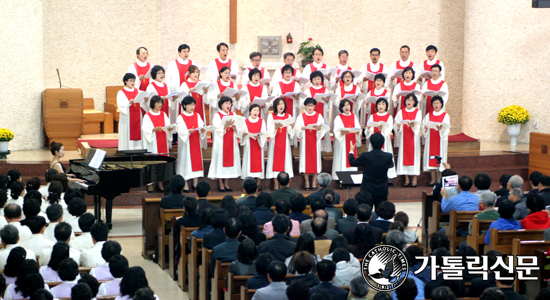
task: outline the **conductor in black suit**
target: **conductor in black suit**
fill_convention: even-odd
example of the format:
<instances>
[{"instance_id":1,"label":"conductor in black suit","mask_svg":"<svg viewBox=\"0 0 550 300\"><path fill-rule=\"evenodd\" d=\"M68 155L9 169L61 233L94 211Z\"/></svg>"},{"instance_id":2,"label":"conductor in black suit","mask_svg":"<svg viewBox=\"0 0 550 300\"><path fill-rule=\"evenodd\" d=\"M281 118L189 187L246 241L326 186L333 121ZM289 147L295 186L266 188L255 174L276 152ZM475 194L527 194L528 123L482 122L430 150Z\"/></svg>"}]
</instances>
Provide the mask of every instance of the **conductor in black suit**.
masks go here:
<instances>
[{"instance_id":1,"label":"conductor in black suit","mask_svg":"<svg viewBox=\"0 0 550 300\"><path fill-rule=\"evenodd\" d=\"M363 178L361 188L362 191L368 191L371 195L374 203L377 207L379 203L387 200L388 196L388 179L387 175L388 169L394 166L392 154L382 151L385 140L381 133L374 133L369 139L373 149L369 152L364 152L356 159L354 154L355 144L351 143L349 156L348 157L350 165L356 167L363 166Z\"/></svg>"}]
</instances>

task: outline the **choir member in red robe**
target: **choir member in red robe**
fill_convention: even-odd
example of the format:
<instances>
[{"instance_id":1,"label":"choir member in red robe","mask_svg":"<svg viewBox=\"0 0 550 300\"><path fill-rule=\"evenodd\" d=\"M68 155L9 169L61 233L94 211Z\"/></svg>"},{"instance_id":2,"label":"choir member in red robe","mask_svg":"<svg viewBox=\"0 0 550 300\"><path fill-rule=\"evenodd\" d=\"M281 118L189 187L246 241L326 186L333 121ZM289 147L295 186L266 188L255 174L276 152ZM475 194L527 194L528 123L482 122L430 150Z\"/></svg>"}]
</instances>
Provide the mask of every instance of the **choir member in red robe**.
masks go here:
<instances>
[{"instance_id":1,"label":"choir member in red robe","mask_svg":"<svg viewBox=\"0 0 550 300\"><path fill-rule=\"evenodd\" d=\"M180 87L182 83L186 81L189 76L188 72L189 66L193 65L193 61L189 57L190 52L190 48L187 44L183 44L178 47L178 58L171 61L168 65L166 72L166 82L168 85L170 93L178 92Z\"/></svg>"},{"instance_id":2,"label":"choir member in red robe","mask_svg":"<svg viewBox=\"0 0 550 300\"><path fill-rule=\"evenodd\" d=\"M332 90L334 90L337 88L337 84L340 84L340 79L342 72L346 71L350 71L353 70L350 66L346 65L348 64L349 54L347 50L340 50L338 53L339 64L337 65L337 69L338 69L335 75L331 79L330 85Z\"/></svg>"},{"instance_id":3,"label":"choir member in red robe","mask_svg":"<svg viewBox=\"0 0 550 300\"><path fill-rule=\"evenodd\" d=\"M424 148L423 165L423 169L425 172L429 171L431 175L431 180L428 186L432 186L439 180L436 176L436 171L439 167L440 172L445 169L444 165L448 162L447 157L448 141L448 137L450 130L450 118L443 110L444 100L439 96L434 96L431 100L431 105L435 111L427 113L423 121L423 133L426 139ZM441 163L438 166L435 156L441 156ZM440 123L443 125L436 125L436 128L428 128L433 123Z\"/></svg>"},{"instance_id":4,"label":"choir member in red robe","mask_svg":"<svg viewBox=\"0 0 550 300\"><path fill-rule=\"evenodd\" d=\"M345 99L340 102L339 107L340 114L336 116L333 129L334 135L334 150L332 170L332 176L333 180L339 180L336 172L343 171L357 171L357 167L354 167L349 164L348 155L350 152L350 144L354 145L361 142L361 128L356 115L351 112L351 104L349 100ZM355 151L355 156L357 156L357 152Z\"/></svg>"},{"instance_id":5,"label":"choir member in red robe","mask_svg":"<svg viewBox=\"0 0 550 300\"><path fill-rule=\"evenodd\" d=\"M249 56L252 67L245 70L241 80L242 85L244 86L249 83L250 80L248 74L252 69L256 69L260 70L261 74L261 79L265 79L270 80L265 83L265 85L269 87L271 78L268 70L267 70L263 67L261 67L262 54L259 52L252 52Z\"/></svg>"},{"instance_id":6,"label":"choir member in red robe","mask_svg":"<svg viewBox=\"0 0 550 300\"><path fill-rule=\"evenodd\" d=\"M411 61L409 60L410 52L410 47L406 45L402 45L400 49L400 57L401 59L392 64L389 69L389 73L388 76L391 76L391 85L394 86L402 81L402 79L400 76L396 76L395 71L398 70L402 70L406 68L406 67L410 67L416 72L414 73L418 73L418 69L416 65Z\"/></svg>"},{"instance_id":7,"label":"choir member in red robe","mask_svg":"<svg viewBox=\"0 0 550 300\"><path fill-rule=\"evenodd\" d=\"M260 116L260 106L256 104L252 104L249 109L249 116L245 121L245 126L243 129L243 136L241 140L241 144L243 147L243 159L241 173L242 171L241 178L244 179L248 177L256 178L257 183L260 188L261 184L261 179L265 179L264 153L264 149L267 139L267 131L265 122Z\"/></svg>"},{"instance_id":8,"label":"choir member in red robe","mask_svg":"<svg viewBox=\"0 0 550 300\"><path fill-rule=\"evenodd\" d=\"M138 79L136 82L136 88L142 91L146 91L147 88L150 82L150 79L145 77L151 67L151 63L147 62L148 54L148 50L144 47L139 47L136 51L137 61L129 66L127 73L131 73L135 75Z\"/></svg>"},{"instance_id":9,"label":"choir member in red robe","mask_svg":"<svg viewBox=\"0 0 550 300\"><path fill-rule=\"evenodd\" d=\"M217 106L219 100L223 95L222 93L228 88L237 89L237 85L231 80L231 69L226 66L220 69L219 75L219 79L214 86L208 89L208 101L210 105L210 119L209 121L212 125L212 118L219 110ZM236 96L232 98L232 112L235 112L238 102L240 98L240 95L236 95Z\"/></svg>"},{"instance_id":10,"label":"choir member in red robe","mask_svg":"<svg viewBox=\"0 0 550 300\"><path fill-rule=\"evenodd\" d=\"M438 51L437 47L433 45L429 45L426 49L426 55L428 59L424 61L422 65L420 66L421 71L430 71L432 66L436 65L436 64L440 65L442 70L441 71L440 77L443 81L445 79L445 75L443 62L437 59L436 60L436 56ZM429 76L425 79L430 79L431 77Z\"/></svg>"},{"instance_id":11,"label":"choir member in red robe","mask_svg":"<svg viewBox=\"0 0 550 300\"><path fill-rule=\"evenodd\" d=\"M319 69L326 69L328 66L322 62L323 57L324 55L324 51L320 48L317 47L313 49L313 53L312 56L314 61L303 68L302 75L304 77L309 78L309 77L311 73L316 71ZM330 81L330 74L328 74L324 77L326 78L325 85L328 86Z\"/></svg>"},{"instance_id":12,"label":"choir member in red robe","mask_svg":"<svg viewBox=\"0 0 550 300\"><path fill-rule=\"evenodd\" d=\"M421 124L422 118L420 110L417 108L418 102L417 96L411 93L405 96L405 100L406 108L398 112L395 118L395 124L394 131L396 132L399 149L396 172L397 170L397 175L404 175L405 178L404 187L417 187L417 179L420 174L421 161L420 156L421 143L420 139L421 131ZM411 183L410 177L412 177L412 181Z\"/></svg>"},{"instance_id":13,"label":"choir member in red robe","mask_svg":"<svg viewBox=\"0 0 550 300\"><path fill-rule=\"evenodd\" d=\"M378 99L382 98L386 99L388 103L390 93L385 87L386 78L384 74L379 73L375 76L374 81L374 88L368 91L367 98L374 97ZM365 114L365 117L369 118L378 111L375 103L367 103L367 101L364 101L363 109L369 114ZM387 106L385 111L390 110ZM361 118L359 122L362 122Z\"/></svg>"},{"instance_id":14,"label":"choir member in red robe","mask_svg":"<svg viewBox=\"0 0 550 300\"><path fill-rule=\"evenodd\" d=\"M179 106L175 101L177 97L176 96L166 99L166 96L169 94L168 85L164 82L165 78L165 71L163 67L156 64L151 70L151 76L153 80L147 88L147 92L154 92L160 97L164 100L163 106L162 106L161 110L169 117L175 113L174 107Z\"/></svg>"},{"instance_id":15,"label":"choir member in red robe","mask_svg":"<svg viewBox=\"0 0 550 300\"><path fill-rule=\"evenodd\" d=\"M136 76L131 73L126 73L123 79L125 87L117 93L117 106L120 112L118 134L119 141L118 146L118 150L132 150L143 149L143 146L141 130L142 118L145 113L144 107L147 105L147 101L141 104L134 103L134 100L140 91L135 86Z\"/></svg>"},{"instance_id":16,"label":"choir member in red robe","mask_svg":"<svg viewBox=\"0 0 550 300\"><path fill-rule=\"evenodd\" d=\"M403 81L402 81L396 85L393 91L392 98L393 108L394 106L393 113L394 117L397 112L405 108L405 96L397 96L400 92L404 91L411 92L417 94L421 93L420 85L414 81L416 73L414 69L410 67L406 67L402 74Z\"/></svg>"},{"instance_id":17,"label":"choir member in red robe","mask_svg":"<svg viewBox=\"0 0 550 300\"><path fill-rule=\"evenodd\" d=\"M209 88L207 87L202 89L202 91L197 91L195 88L196 85L202 81L198 79L200 78L200 71L195 65L191 65L188 70L189 74L189 78L184 82L180 85L180 90L192 96L196 101L195 112L199 114L202 120L205 120L205 113L206 109L209 109L209 103L207 100L207 95ZM202 140L203 149L206 149L206 140ZM179 106L179 104L176 105Z\"/></svg>"},{"instance_id":18,"label":"choir member in red robe","mask_svg":"<svg viewBox=\"0 0 550 300\"><path fill-rule=\"evenodd\" d=\"M231 69L231 78L235 80L239 71L237 62L228 58L229 50L229 46L225 43L222 42L217 45L216 48L219 57L211 61L208 65L208 71L207 77L210 82L214 82L218 80L218 76L221 69L226 66Z\"/></svg>"},{"instance_id":19,"label":"choir member in red robe","mask_svg":"<svg viewBox=\"0 0 550 300\"><path fill-rule=\"evenodd\" d=\"M281 97L274 100L273 104L274 112L268 115L267 129L270 139L267 165L266 168L266 178L270 179L273 178L275 189L279 189L279 185L277 180L277 176L280 172L284 172L288 173L290 178L294 177L292 159L291 142L294 136L294 118L287 110L287 105L285 99ZM291 125L283 125L275 121L281 122L288 119L292 120Z\"/></svg>"},{"instance_id":20,"label":"choir member in red robe","mask_svg":"<svg viewBox=\"0 0 550 300\"><path fill-rule=\"evenodd\" d=\"M388 75L388 68L383 64L379 62L380 57L381 53L380 49L376 48L372 48L370 51L371 62L366 64L362 66L360 70L362 73L357 80L357 85L358 83L365 94L375 88L374 80L369 80L366 73L379 74L383 74L386 78ZM387 80L384 87L387 88L389 84L390 80Z\"/></svg>"},{"instance_id":21,"label":"choir member in red robe","mask_svg":"<svg viewBox=\"0 0 550 300\"><path fill-rule=\"evenodd\" d=\"M262 72L258 69L252 69L248 74L249 80L248 84L244 85L241 89L248 92L245 96L244 94L239 101L239 108L246 118L249 114L248 110L250 106L256 98L267 99L268 95L268 91L267 87L259 82L262 77ZM261 106L261 115L262 119L265 119L270 106L269 102Z\"/></svg>"},{"instance_id":22,"label":"choir member in red robe","mask_svg":"<svg viewBox=\"0 0 550 300\"><path fill-rule=\"evenodd\" d=\"M329 93L329 91L324 85L324 77L322 73L318 71L310 73L310 81L313 85L305 90L305 94L309 97L314 98L319 94ZM332 102L330 101L331 97L327 96L320 99L316 99L317 103L316 104L315 111L323 117L325 124L329 124L331 119ZM331 140L330 136L330 132L327 132L321 142L321 152L331 152L332 150ZM303 102L301 106L304 106Z\"/></svg>"},{"instance_id":23,"label":"choir member in red robe","mask_svg":"<svg viewBox=\"0 0 550 300\"><path fill-rule=\"evenodd\" d=\"M296 68L294 67L295 61L295 56L292 52L288 52L283 55L283 63L292 67L293 67L293 72L290 77L296 76L294 77L299 77L301 76L301 72L299 71L297 67ZM278 69L273 73L273 75L271 84L271 88L274 89L277 84L283 79L283 67L282 67Z\"/></svg>"}]
</instances>

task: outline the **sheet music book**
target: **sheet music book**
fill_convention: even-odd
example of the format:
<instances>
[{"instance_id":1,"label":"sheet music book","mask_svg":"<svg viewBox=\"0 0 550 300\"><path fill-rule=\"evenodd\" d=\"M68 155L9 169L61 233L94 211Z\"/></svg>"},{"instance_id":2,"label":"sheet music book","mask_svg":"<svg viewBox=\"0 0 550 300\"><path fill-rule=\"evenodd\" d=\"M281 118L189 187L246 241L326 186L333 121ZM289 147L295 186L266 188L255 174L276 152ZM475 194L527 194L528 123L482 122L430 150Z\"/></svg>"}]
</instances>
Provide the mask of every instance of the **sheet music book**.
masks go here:
<instances>
[{"instance_id":1,"label":"sheet music book","mask_svg":"<svg viewBox=\"0 0 550 300\"><path fill-rule=\"evenodd\" d=\"M387 74L386 72L374 73L366 71L365 76L368 80L374 81L376 75L379 74L383 74L386 78L387 80Z\"/></svg>"},{"instance_id":2,"label":"sheet music book","mask_svg":"<svg viewBox=\"0 0 550 300\"><path fill-rule=\"evenodd\" d=\"M320 93L315 95L314 99L318 102L324 103L326 104L327 102L324 101L323 98L329 97L329 103L334 102L337 96L337 95L333 93L328 92L326 93Z\"/></svg>"},{"instance_id":3,"label":"sheet music book","mask_svg":"<svg viewBox=\"0 0 550 300\"><path fill-rule=\"evenodd\" d=\"M201 81L195 85L195 88L194 92L200 95L203 95L204 93L204 88L209 88L213 86L213 84L207 81Z\"/></svg>"},{"instance_id":4,"label":"sheet music book","mask_svg":"<svg viewBox=\"0 0 550 300\"><path fill-rule=\"evenodd\" d=\"M399 122L399 124L411 126L411 127L416 125L420 125L421 123L415 120L403 120Z\"/></svg>"},{"instance_id":5,"label":"sheet music book","mask_svg":"<svg viewBox=\"0 0 550 300\"><path fill-rule=\"evenodd\" d=\"M145 103L145 98L151 99L153 96L158 95L156 92L154 92L140 91L134 100L134 103L139 104Z\"/></svg>"},{"instance_id":6,"label":"sheet music book","mask_svg":"<svg viewBox=\"0 0 550 300\"><path fill-rule=\"evenodd\" d=\"M450 129L451 127L450 125L446 123L442 123L429 121L427 125L428 129L433 129L438 130L437 126L442 126L442 129Z\"/></svg>"},{"instance_id":7,"label":"sheet music book","mask_svg":"<svg viewBox=\"0 0 550 300\"><path fill-rule=\"evenodd\" d=\"M308 130L308 129L313 130L317 130L313 127L319 126L324 127L328 129L328 126L326 124L322 123L317 123L315 124L311 124L307 125L305 129Z\"/></svg>"},{"instance_id":8,"label":"sheet music book","mask_svg":"<svg viewBox=\"0 0 550 300\"><path fill-rule=\"evenodd\" d=\"M350 176L354 184L362 184L363 176L363 174L351 174Z\"/></svg>"},{"instance_id":9,"label":"sheet music book","mask_svg":"<svg viewBox=\"0 0 550 300\"><path fill-rule=\"evenodd\" d=\"M419 95L422 93L418 90L414 90L408 91L403 90L401 91L400 92L396 94L396 96L401 97L403 97L409 94L410 93L414 93L415 95Z\"/></svg>"},{"instance_id":10,"label":"sheet music book","mask_svg":"<svg viewBox=\"0 0 550 300\"><path fill-rule=\"evenodd\" d=\"M227 88L226 88L222 94L224 96L226 96L232 98L238 95L242 95L241 96L248 94L248 92L243 90L237 90L229 87Z\"/></svg>"},{"instance_id":11,"label":"sheet music book","mask_svg":"<svg viewBox=\"0 0 550 300\"><path fill-rule=\"evenodd\" d=\"M365 98L366 103L369 103L376 104L376 101L381 98L388 100L389 98L386 96L370 96Z\"/></svg>"},{"instance_id":12,"label":"sheet music book","mask_svg":"<svg viewBox=\"0 0 550 300\"><path fill-rule=\"evenodd\" d=\"M256 104L260 105L260 107L269 103L274 99L277 98L274 96L270 96L266 98L255 98L253 102L250 104Z\"/></svg>"},{"instance_id":13,"label":"sheet music book","mask_svg":"<svg viewBox=\"0 0 550 300\"><path fill-rule=\"evenodd\" d=\"M342 128L341 130L349 131L345 134L354 133L360 133L362 131L361 128L358 128L355 127L351 128Z\"/></svg>"},{"instance_id":14,"label":"sheet music book","mask_svg":"<svg viewBox=\"0 0 550 300\"><path fill-rule=\"evenodd\" d=\"M104 160L106 155L106 151L99 149L91 149L83 163L84 164L96 170L96 171L100 169Z\"/></svg>"},{"instance_id":15,"label":"sheet music book","mask_svg":"<svg viewBox=\"0 0 550 300\"><path fill-rule=\"evenodd\" d=\"M357 97L357 100L353 102L359 102L366 98L366 95L361 93L360 93L358 94L346 94L340 101L347 99L347 100L352 101Z\"/></svg>"},{"instance_id":16,"label":"sheet music book","mask_svg":"<svg viewBox=\"0 0 550 300\"><path fill-rule=\"evenodd\" d=\"M386 127L390 125L388 123L383 121L378 121L380 122L367 122L367 126L372 127L377 127L381 126Z\"/></svg>"},{"instance_id":17,"label":"sheet music book","mask_svg":"<svg viewBox=\"0 0 550 300\"><path fill-rule=\"evenodd\" d=\"M298 98L305 98L308 96L305 93L301 92L288 92L284 94L283 97L292 97L296 95L298 95Z\"/></svg>"},{"instance_id":18,"label":"sheet music book","mask_svg":"<svg viewBox=\"0 0 550 300\"><path fill-rule=\"evenodd\" d=\"M176 99L172 101L182 102L180 101L188 94L183 91L180 92L175 92L171 93L164 97L169 99L175 96L176 96Z\"/></svg>"},{"instance_id":19,"label":"sheet music book","mask_svg":"<svg viewBox=\"0 0 550 300\"><path fill-rule=\"evenodd\" d=\"M422 69L421 73L418 78L421 79L425 78L427 79L431 79L432 75L431 77L431 71L423 70Z\"/></svg>"},{"instance_id":20,"label":"sheet music book","mask_svg":"<svg viewBox=\"0 0 550 300\"><path fill-rule=\"evenodd\" d=\"M205 126L197 128L194 130L199 130L203 129L207 132L210 132L216 130L216 127L213 125L207 125L209 126Z\"/></svg>"},{"instance_id":21,"label":"sheet music book","mask_svg":"<svg viewBox=\"0 0 550 300\"><path fill-rule=\"evenodd\" d=\"M324 68L318 69L316 70L320 72L325 76L330 75L334 73L335 75L338 69L334 67L329 67L331 68Z\"/></svg>"},{"instance_id":22,"label":"sheet music book","mask_svg":"<svg viewBox=\"0 0 550 300\"><path fill-rule=\"evenodd\" d=\"M266 85L270 83L271 79L269 78L264 78L260 79L259 83L263 85Z\"/></svg>"},{"instance_id":23,"label":"sheet music book","mask_svg":"<svg viewBox=\"0 0 550 300\"><path fill-rule=\"evenodd\" d=\"M430 90L426 90L424 93L425 96L428 97L433 97L437 95L442 97L446 95L447 95L447 93L443 91L436 91Z\"/></svg>"},{"instance_id":24,"label":"sheet music book","mask_svg":"<svg viewBox=\"0 0 550 300\"><path fill-rule=\"evenodd\" d=\"M171 124L167 125L160 128L167 133L168 133L172 132L169 130L171 129L173 130L176 126L178 124Z\"/></svg>"},{"instance_id":25,"label":"sheet music book","mask_svg":"<svg viewBox=\"0 0 550 300\"><path fill-rule=\"evenodd\" d=\"M292 80L296 81L301 85L303 85L310 81L309 78L304 77L300 76L301 77L296 76L292 76L291 79Z\"/></svg>"},{"instance_id":26,"label":"sheet music book","mask_svg":"<svg viewBox=\"0 0 550 300\"><path fill-rule=\"evenodd\" d=\"M294 124L294 122L293 118L288 118L284 120L273 120L274 124L279 124L283 126L284 127L289 126L293 124Z\"/></svg>"},{"instance_id":27,"label":"sheet music book","mask_svg":"<svg viewBox=\"0 0 550 300\"><path fill-rule=\"evenodd\" d=\"M247 119L242 116L236 115L230 115L232 116L227 116L223 117L222 122L222 126L225 126L227 122L231 121L235 121L233 125L237 127L239 129L243 128L245 125L245 120Z\"/></svg>"}]
</instances>

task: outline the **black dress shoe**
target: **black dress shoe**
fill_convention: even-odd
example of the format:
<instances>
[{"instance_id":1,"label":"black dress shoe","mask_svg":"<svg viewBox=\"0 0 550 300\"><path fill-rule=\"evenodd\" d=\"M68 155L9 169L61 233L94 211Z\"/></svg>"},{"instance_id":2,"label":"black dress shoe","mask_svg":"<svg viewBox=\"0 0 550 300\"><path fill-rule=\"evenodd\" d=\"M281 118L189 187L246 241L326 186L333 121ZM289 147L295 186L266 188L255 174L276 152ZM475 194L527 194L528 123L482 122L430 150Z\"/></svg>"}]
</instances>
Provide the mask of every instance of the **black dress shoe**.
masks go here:
<instances>
[{"instance_id":1,"label":"black dress shoe","mask_svg":"<svg viewBox=\"0 0 550 300\"><path fill-rule=\"evenodd\" d=\"M434 187L435 185L435 183L429 183L428 182L427 187Z\"/></svg>"},{"instance_id":2,"label":"black dress shoe","mask_svg":"<svg viewBox=\"0 0 550 300\"><path fill-rule=\"evenodd\" d=\"M183 192L186 193L190 193L190 192L189 188L188 190L183 189Z\"/></svg>"},{"instance_id":3,"label":"black dress shoe","mask_svg":"<svg viewBox=\"0 0 550 300\"><path fill-rule=\"evenodd\" d=\"M408 184L402 184L404 185L402 186L406 188L410 186L410 183L406 183Z\"/></svg>"},{"instance_id":4,"label":"black dress shoe","mask_svg":"<svg viewBox=\"0 0 550 300\"><path fill-rule=\"evenodd\" d=\"M226 190L225 189L220 187L219 190L221 192L225 192Z\"/></svg>"},{"instance_id":5,"label":"black dress shoe","mask_svg":"<svg viewBox=\"0 0 550 300\"><path fill-rule=\"evenodd\" d=\"M391 182L388 182L388 186L393 186L395 185Z\"/></svg>"},{"instance_id":6,"label":"black dress shoe","mask_svg":"<svg viewBox=\"0 0 550 300\"><path fill-rule=\"evenodd\" d=\"M419 185L412 185L411 183L411 187L413 188L415 188Z\"/></svg>"},{"instance_id":7,"label":"black dress shoe","mask_svg":"<svg viewBox=\"0 0 550 300\"><path fill-rule=\"evenodd\" d=\"M155 193L155 191L153 190L149 190L146 192L151 193Z\"/></svg>"},{"instance_id":8,"label":"black dress shoe","mask_svg":"<svg viewBox=\"0 0 550 300\"><path fill-rule=\"evenodd\" d=\"M228 192L232 192L234 191L230 188L226 188L225 191Z\"/></svg>"}]
</instances>

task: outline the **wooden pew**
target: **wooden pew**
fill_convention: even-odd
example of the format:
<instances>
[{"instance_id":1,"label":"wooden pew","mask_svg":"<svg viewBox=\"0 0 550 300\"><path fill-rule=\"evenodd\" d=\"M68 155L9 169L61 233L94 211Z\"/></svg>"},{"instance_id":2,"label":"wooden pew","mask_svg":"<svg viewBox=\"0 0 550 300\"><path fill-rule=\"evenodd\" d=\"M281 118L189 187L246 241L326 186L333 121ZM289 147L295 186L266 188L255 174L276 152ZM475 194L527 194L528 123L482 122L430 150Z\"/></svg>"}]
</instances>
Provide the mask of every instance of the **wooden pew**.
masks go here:
<instances>
[{"instance_id":1,"label":"wooden pew","mask_svg":"<svg viewBox=\"0 0 550 300\"><path fill-rule=\"evenodd\" d=\"M457 230L468 230L469 223L472 221L474 215L480 213L480 211L461 211L451 210L449 214L449 225L445 226L445 232L450 241L450 251L452 255L456 255L456 249L460 243L466 240L465 236L457 236Z\"/></svg>"},{"instance_id":2,"label":"wooden pew","mask_svg":"<svg viewBox=\"0 0 550 300\"><path fill-rule=\"evenodd\" d=\"M246 286L247 280L253 276L254 275L235 275L232 273L228 272L227 277L227 291L225 295L225 300L240 300L240 294L241 288L242 286Z\"/></svg>"},{"instance_id":3,"label":"wooden pew","mask_svg":"<svg viewBox=\"0 0 550 300\"><path fill-rule=\"evenodd\" d=\"M448 219L449 214L447 213L443 213L441 210L441 203L438 201L433 201L431 204L432 208L431 209L431 215L428 220L428 222L427 235L422 239L427 241L426 242L426 247L429 248L429 242L428 242L431 235L436 232L439 231L440 227L440 222L446 222ZM434 249L430 249L430 251L436 250Z\"/></svg>"},{"instance_id":4,"label":"wooden pew","mask_svg":"<svg viewBox=\"0 0 550 300\"><path fill-rule=\"evenodd\" d=\"M472 221L471 234L466 237L467 245L475 249L478 254L482 254L485 243L484 239L485 237L485 232L489 230L490 224L495 220L480 220L475 217Z\"/></svg>"},{"instance_id":5,"label":"wooden pew","mask_svg":"<svg viewBox=\"0 0 550 300\"><path fill-rule=\"evenodd\" d=\"M547 249L543 250L536 250L535 252L535 256L536 254L538 260L539 276L539 288L542 289L548 287L548 281L546 281L550 279L550 268L545 270L545 266L550 265L550 259L546 254Z\"/></svg>"},{"instance_id":6,"label":"wooden pew","mask_svg":"<svg viewBox=\"0 0 550 300\"><path fill-rule=\"evenodd\" d=\"M429 224L433 214L433 207L432 202L440 200L431 193L422 192L422 239L424 248L428 249L429 241L429 234L428 232Z\"/></svg>"},{"instance_id":7,"label":"wooden pew","mask_svg":"<svg viewBox=\"0 0 550 300\"><path fill-rule=\"evenodd\" d=\"M190 238L192 232L198 229L198 227L182 227L180 234L180 259L177 264L178 284L183 291L188 291L187 284L188 278L188 271L191 276L196 276L197 272L191 273L190 265L188 266L189 259L186 251Z\"/></svg>"},{"instance_id":8,"label":"wooden pew","mask_svg":"<svg viewBox=\"0 0 550 300\"><path fill-rule=\"evenodd\" d=\"M197 239L193 237L190 241L191 241L191 252L189 257L188 270L188 275L189 273L188 280L189 281L188 288L188 294L190 300L199 300L199 293L197 289L197 274L200 274L199 267L198 262L199 264L199 259L202 255L202 245L203 239Z\"/></svg>"},{"instance_id":9,"label":"wooden pew","mask_svg":"<svg viewBox=\"0 0 550 300\"><path fill-rule=\"evenodd\" d=\"M241 285L240 295L240 299L243 300L251 300L253 296L256 291L256 289L248 289L244 284L242 287Z\"/></svg>"},{"instance_id":10,"label":"wooden pew","mask_svg":"<svg viewBox=\"0 0 550 300\"><path fill-rule=\"evenodd\" d=\"M489 245L486 245L484 253L490 250L495 250L499 251L504 255L510 255L512 251L512 242L514 238L518 238L520 240L542 240L544 229L536 230L527 230L523 229L517 230L499 230L493 227L490 231L490 241Z\"/></svg>"},{"instance_id":11,"label":"wooden pew","mask_svg":"<svg viewBox=\"0 0 550 300\"><path fill-rule=\"evenodd\" d=\"M224 293L225 289L226 279L227 274L230 263L223 263L216 259L215 264L213 277L211 280L211 300L223 300L225 297Z\"/></svg>"},{"instance_id":12,"label":"wooden pew","mask_svg":"<svg viewBox=\"0 0 550 300\"><path fill-rule=\"evenodd\" d=\"M517 256L536 256L536 251L540 250L547 251L550 247L550 241L546 241L540 240L541 241L529 240L521 240L517 238L513 238L512 243L512 254L514 258L514 269L518 266L518 261ZM523 294L525 294L524 288L526 283L520 281L516 277L514 287L516 292L520 292L520 286L523 287ZM541 274L539 274L540 279Z\"/></svg>"},{"instance_id":13,"label":"wooden pew","mask_svg":"<svg viewBox=\"0 0 550 300\"><path fill-rule=\"evenodd\" d=\"M201 257L202 259L201 264L199 268L199 300L206 300L208 299L207 294L208 293L207 286L207 282L209 278L209 267L212 250L202 247L201 253Z\"/></svg>"},{"instance_id":14,"label":"wooden pew","mask_svg":"<svg viewBox=\"0 0 550 300\"><path fill-rule=\"evenodd\" d=\"M170 236L166 235L166 230L172 231L171 225L171 220L173 216L182 216L185 210L181 209L166 209L160 208L159 215L160 223L157 230L158 246L158 253L157 262L163 271L166 267L166 261L165 263L166 255L166 247L169 243L169 237Z\"/></svg>"}]
</instances>

